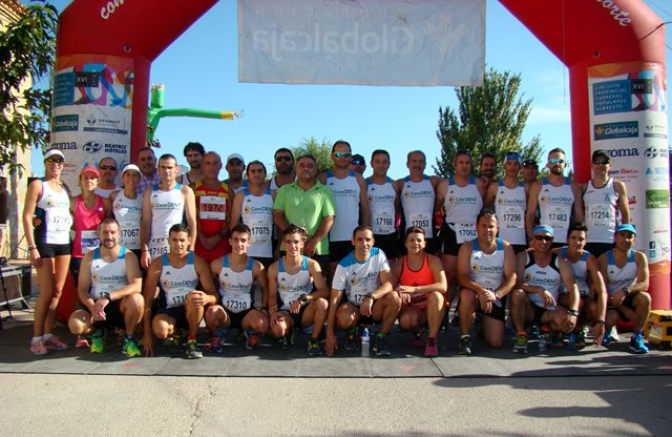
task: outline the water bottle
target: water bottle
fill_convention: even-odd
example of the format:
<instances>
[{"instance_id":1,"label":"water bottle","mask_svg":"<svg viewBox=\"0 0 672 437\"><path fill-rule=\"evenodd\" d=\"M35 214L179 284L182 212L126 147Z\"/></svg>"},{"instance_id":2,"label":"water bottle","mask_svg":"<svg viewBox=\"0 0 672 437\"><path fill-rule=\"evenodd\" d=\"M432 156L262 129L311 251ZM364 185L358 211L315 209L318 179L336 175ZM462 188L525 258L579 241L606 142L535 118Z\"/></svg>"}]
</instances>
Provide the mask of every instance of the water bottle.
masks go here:
<instances>
[{"instance_id":1,"label":"water bottle","mask_svg":"<svg viewBox=\"0 0 672 437\"><path fill-rule=\"evenodd\" d=\"M568 336L568 350L572 351L575 350L576 346L576 336L577 338L576 332L572 331Z\"/></svg>"},{"instance_id":2,"label":"water bottle","mask_svg":"<svg viewBox=\"0 0 672 437\"><path fill-rule=\"evenodd\" d=\"M361 356L364 357L369 357L370 355L370 339L369 332L368 328L364 328L361 338Z\"/></svg>"},{"instance_id":3,"label":"water bottle","mask_svg":"<svg viewBox=\"0 0 672 437\"><path fill-rule=\"evenodd\" d=\"M540 352L545 352L548 347L548 345L550 337L550 331L548 327L544 325L539 330L539 337L538 348Z\"/></svg>"}]
</instances>

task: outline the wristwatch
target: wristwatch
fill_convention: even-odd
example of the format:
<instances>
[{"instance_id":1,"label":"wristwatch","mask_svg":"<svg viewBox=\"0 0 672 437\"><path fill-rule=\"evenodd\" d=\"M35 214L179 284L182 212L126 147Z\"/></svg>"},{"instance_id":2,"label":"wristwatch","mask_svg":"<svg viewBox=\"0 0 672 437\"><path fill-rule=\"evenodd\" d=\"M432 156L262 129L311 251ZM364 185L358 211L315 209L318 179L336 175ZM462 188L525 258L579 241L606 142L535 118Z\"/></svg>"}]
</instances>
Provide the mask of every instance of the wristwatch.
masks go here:
<instances>
[{"instance_id":1,"label":"wristwatch","mask_svg":"<svg viewBox=\"0 0 672 437\"><path fill-rule=\"evenodd\" d=\"M498 291L494 291L493 293L497 300L500 300L501 298L500 293Z\"/></svg>"},{"instance_id":2,"label":"wristwatch","mask_svg":"<svg viewBox=\"0 0 672 437\"><path fill-rule=\"evenodd\" d=\"M101 294L101 298L104 298L108 300L109 301L111 301L110 293L108 292L102 292Z\"/></svg>"},{"instance_id":3,"label":"wristwatch","mask_svg":"<svg viewBox=\"0 0 672 437\"><path fill-rule=\"evenodd\" d=\"M570 315L578 317L579 315L579 311L577 310L570 310L572 309L568 310L568 312Z\"/></svg>"},{"instance_id":4,"label":"wristwatch","mask_svg":"<svg viewBox=\"0 0 672 437\"><path fill-rule=\"evenodd\" d=\"M301 303L305 303L308 302L307 295L304 293L299 296L299 300Z\"/></svg>"},{"instance_id":5,"label":"wristwatch","mask_svg":"<svg viewBox=\"0 0 672 437\"><path fill-rule=\"evenodd\" d=\"M367 293L365 296L365 298L369 297L370 298L374 301L376 300L375 295L374 297L373 293Z\"/></svg>"}]
</instances>

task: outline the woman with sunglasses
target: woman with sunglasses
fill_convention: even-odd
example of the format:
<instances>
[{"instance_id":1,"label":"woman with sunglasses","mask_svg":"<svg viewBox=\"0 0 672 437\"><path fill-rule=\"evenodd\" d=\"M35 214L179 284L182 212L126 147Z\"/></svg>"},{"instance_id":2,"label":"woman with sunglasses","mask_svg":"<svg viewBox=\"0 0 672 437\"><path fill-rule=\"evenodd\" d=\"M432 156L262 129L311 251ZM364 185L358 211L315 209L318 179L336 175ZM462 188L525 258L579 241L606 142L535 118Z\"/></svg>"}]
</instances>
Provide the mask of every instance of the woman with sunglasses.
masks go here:
<instances>
[{"instance_id":1,"label":"woman with sunglasses","mask_svg":"<svg viewBox=\"0 0 672 437\"><path fill-rule=\"evenodd\" d=\"M65 157L59 149L50 149L44 155L45 177L34 180L29 184L24 204L23 223L31 264L37 271L40 291L35 308L33 335L30 346L31 352L36 355L45 355L50 350L65 350L68 346L52 334L56 319L56 312L63 289L71 257L70 236L70 229L73 222L69 208L70 202L69 189L61 180Z\"/></svg>"}]
</instances>

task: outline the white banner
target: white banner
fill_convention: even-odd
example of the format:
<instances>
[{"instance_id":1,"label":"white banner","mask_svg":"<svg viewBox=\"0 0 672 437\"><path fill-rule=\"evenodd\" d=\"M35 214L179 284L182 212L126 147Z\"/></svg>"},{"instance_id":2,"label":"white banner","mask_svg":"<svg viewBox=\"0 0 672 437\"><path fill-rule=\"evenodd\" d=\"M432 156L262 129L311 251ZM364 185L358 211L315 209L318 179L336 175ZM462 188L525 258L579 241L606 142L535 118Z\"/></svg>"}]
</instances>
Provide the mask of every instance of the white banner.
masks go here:
<instances>
[{"instance_id":1,"label":"white banner","mask_svg":"<svg viewBox=\"0 0 672 437\"><path fill-rule=\"evenodd\" d=\"M238 0L239 60L239 82L267 83L387 85L408 86L468 86L481 85L483 81L485 56L485 0L273 0Z\"/></svg>"}]
</instances>

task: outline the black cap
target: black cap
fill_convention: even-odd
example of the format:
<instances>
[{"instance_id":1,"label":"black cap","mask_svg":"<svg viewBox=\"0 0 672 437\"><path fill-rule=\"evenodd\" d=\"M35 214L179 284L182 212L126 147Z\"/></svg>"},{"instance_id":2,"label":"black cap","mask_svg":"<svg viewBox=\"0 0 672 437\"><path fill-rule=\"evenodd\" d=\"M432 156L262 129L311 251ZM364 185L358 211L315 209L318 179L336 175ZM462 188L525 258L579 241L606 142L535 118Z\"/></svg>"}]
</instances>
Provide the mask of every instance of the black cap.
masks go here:
<instances>
[{"instance_id":1,"label":"black cap","mask_svg":"<svg viewBox=\"0 0 672 437\"><path fill-rule=\"evenodd\" d=\"M523 167L528 167L526 166L532 165L536 167L538 167L537 161L533 159L528 159L524 161L523 162Z\"/></svg>"},{"instance_id":2,"label":"black cap","mask_svg":"<svg viewBox=\"0 0 672 437\"><path fill-rule=\"evenodd\" d=\"M600 149L593 151L591 161L595 162L594 161L599 157L601 157L605 158L607 163L611 162L610 161L610 157L607 151Z\"/></svg>"},{"instance_id":3,"label":"black cap","mask_svg":"<svg viewBox=\"0 0 672 437\"><path fill-rule=\"evenodd\" d=\"M364 157L360 154L356 154L352 155L351 163L354 165L366 165L366 162Z\"/></svg>"}]
</instances>

